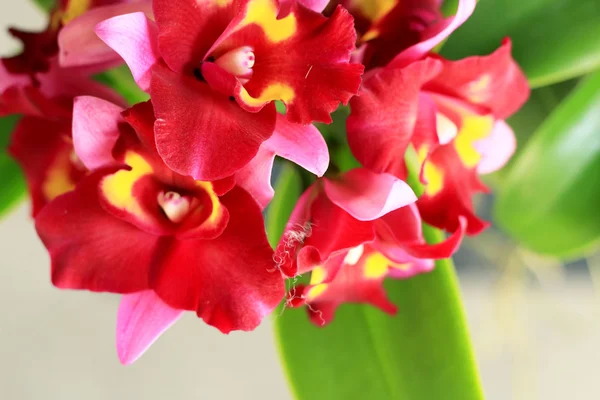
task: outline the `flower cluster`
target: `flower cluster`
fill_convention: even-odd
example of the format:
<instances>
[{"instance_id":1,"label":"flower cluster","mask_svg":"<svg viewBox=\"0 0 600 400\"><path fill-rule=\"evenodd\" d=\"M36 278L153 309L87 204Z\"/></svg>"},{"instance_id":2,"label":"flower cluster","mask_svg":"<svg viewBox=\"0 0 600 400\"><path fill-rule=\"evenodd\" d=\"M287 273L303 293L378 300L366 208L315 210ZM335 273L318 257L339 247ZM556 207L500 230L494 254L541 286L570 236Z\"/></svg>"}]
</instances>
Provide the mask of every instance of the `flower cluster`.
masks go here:
<instances>
[{"instance_id":1,"label":"flower cluster","mask_svg":"<svg viewBox=\"0 0 600 400\"><path fill-rule=\"evenodd\" d=\"M10 30L23 44L23 52L0 63L0 115L22 114L8 150L22 166L30 189L37 232L50 254L52 283L59 288L123 294L117 321L117 350L122 363L133 363L184 311L190 311L221 331L252 330L285 299L288 306L306 306L312 321L321 326L333 319L336 307L346 302L368 303L393 314L396 310L381 284L386 277L401 279L432 270L435 260L452 256L465 234L478 234L486 225L473 211L472 196L486 189L477 176L500 168L512 154L516 141L504 120L524 103L530 91L524 76L511 57L508 38L494 54L450 62L432 51L472 14L476 0L460 0L455 16L444 17L438 0L377 1L365 0L61 0L51 15L47 29L38 33ZM279 244L273 250L268 243L262 214L275 193L270 183L275 156L285 158L317 176L298 200ZM348 171L330 162L328 144L313 123L331 123L330 114L343 104L351 107L342 139L361 166ZM94 75L125 62L138 85L151 100L128 106L114 91L94 80ZM429 244L422 238L422 221L450 232L444 243ZM418 171L425 190L419 199L407 183L409 167ZM311 273L308 285L293 285L286 295L285 279ZM417 165L406 166L407 149L415 149ZM277 113L276 101L285 105L285 113Z\"/></svg>"}]
</instances>

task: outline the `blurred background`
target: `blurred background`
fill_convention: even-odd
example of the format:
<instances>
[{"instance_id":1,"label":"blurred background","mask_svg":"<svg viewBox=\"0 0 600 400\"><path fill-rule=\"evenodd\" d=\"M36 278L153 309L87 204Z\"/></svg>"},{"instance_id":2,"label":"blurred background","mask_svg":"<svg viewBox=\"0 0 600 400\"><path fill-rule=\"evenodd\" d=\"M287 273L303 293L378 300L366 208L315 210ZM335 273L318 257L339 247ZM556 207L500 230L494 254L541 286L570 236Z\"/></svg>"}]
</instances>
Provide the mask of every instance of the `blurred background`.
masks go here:
<instances>
[{"instance_id":1,"label":"blurred background","mask_svg":"<svg viewBox=\"0 0 600 400\"><path fill-rule=\"evenodd\" d=\"M253 333L236 333L226 336L200 322L192 315L187 315L171 329L133 366L124 367L119 364L114 345L114 333L118 296L58 291L49 282L49 259L36 235L29 214L29 204L24 203L0 222L0 399L19 400L43 399L78 400L143 398L147 399L292 399L278 360L269 319ZM475 239L467 239L455 260L459 274L474 344L487 397L492 400L600 399L600 382L597 378L600 356L600 256L592 254L589 258L564 265L549 258L542 258L521 248L493 226ZM20 46L5 32L9 25L41 30L45 23L45 16L30 1L3 3L0 15L0 48L2 56L13 54ZM492 197L480 197L478 205L483 217L490 219Z\"/></svg>"}]
</instances>

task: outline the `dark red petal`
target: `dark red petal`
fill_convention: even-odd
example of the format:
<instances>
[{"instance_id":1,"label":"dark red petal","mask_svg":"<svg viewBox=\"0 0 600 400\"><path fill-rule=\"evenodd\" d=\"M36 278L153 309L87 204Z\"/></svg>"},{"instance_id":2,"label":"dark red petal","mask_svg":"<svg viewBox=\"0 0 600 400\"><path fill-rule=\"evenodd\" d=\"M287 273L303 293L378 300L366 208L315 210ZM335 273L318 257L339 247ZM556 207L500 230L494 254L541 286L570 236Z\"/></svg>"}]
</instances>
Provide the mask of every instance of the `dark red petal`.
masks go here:
<instances>
[{"instance_id":1,"label":"dark red petal","mask_svg":"<svg viewBox=\"0 0 600 400\"><path fill-rule=\"evenodd\" d=\"M222 2L214 0L153 0L153 6L154 14L159 32L158 42L160 52L164 59L171 69L177 72L185 72L191 75L194 68L200 67L206 53L223 32L241 8L241 4L247 0L234 0L227 2Z\"/></svg>"},{"instance_id":2,"label":"dark red petal","mask_svg":"<svg viewBox=\"0 0 600 400\"><path fill-rule=\"evenodd\" d=\"M226 229L220 237L212 240L188 240L174 241L168 244L170 248L161 264L152 270L151 285L162 299L172 307L196 311L198 316L225 333L235 330L253 330L278 304L284 296L284 284L282 276L274 267L273 254L266 237L261 211L250 195L241 189L235 188L222 198L223 203L230 212L230 220Z\"/></svg>"},{"instance_id":3,"label":"dark red petal","mask_svg":"<svg viewBox=\"0 0 600 400\"><path fill-rule=\"evenodd\" d=\"M440 74L424 87L428 90L458 97L470 103L487 107L499 119L504 119L518 110L528 98L530 91L526 77L511 55L511 41L507 38L502 42L502 46L493 53L487 56L473 56L458 61L442 60L443 68Z\"/></svg>"},{"instance_id":4,"label":"dark red petal","mask_svg":"<svg viewBox=\"0 0 600 400\"><path fill-rule=\"evenodd\" d=\"M155 255L157 237L146 233L106 212L100 205L97 198L99 180L109 171L99 170L81 181L75 190L59 197L45 207L36 217L36 230L50 254L52 265L52 281L56 287L72 289L85 289L98 292L129 293L147 289L149 268Z\"/></svg>"},{"instance_id":5,"label":"dark red petal","mask_svg":"<svg viewBox=\"0 0 600 400\"><path fill-rule=\"evenodd\" d=\"M460 216L467 219L467 234L474 235L480 232L490 224L483 221L477 217L473 208L472 197L479 192L487 192L487 188L480 182L475 168L467 168L460 160L453 143L439 147L429 158L424 167L424 177L429 181L425 192L417 202L423 220L432 225L454 233L460 226Z\"/></svg>"},{"instance_id":6,"label":"dark red petal","mask_svg":"<svg viewBox=\"0 0 600 400\"><path fill-rule=\"evenodd\" d=\"M241 109L236 103L225 96L212 90L207 84L175 74L158 65L154 70L151 90L156 117L155 132L158 151L167 165L175 171L183 175L190 175L196 179L210 181L230 176L245 166L256 154L261 144L271 136L275 127L276 112L273 104L256 113L249 113Z\"/></svg>"},{"instance_id":7,"label":"dark red petal","mask_svg":"<svg viewBox=\"0 0 600 400\"><path fill-rule=\"evenodd\" d=\"M404 154L411 139L417 119L419 93L423 84L434 77L439 72L441 65L439 61L429 58L422 61L417 61L402 69L383 69L366 79L359 95L350 101L352 112L347 122L348 142L356 158L366 167L377 172L388 172L400 178L405 176Z\"/></svg>"},{"instance_id":8,"label":"dark red petal","mask_svg":"<svg viewBox=\"0 0 600 400\"><path fill-rule=\"evenodd\" d=\"M85 174L85 169L79 169L72 162L71 157L74 149L70 141L71 128L68 121L64 122L35 117L24 117L16 126L12 136L9 151L24 171L33 205L32 210L33 217L52 199L75 188L75 184Z\"/></svg>"}]
</instances>

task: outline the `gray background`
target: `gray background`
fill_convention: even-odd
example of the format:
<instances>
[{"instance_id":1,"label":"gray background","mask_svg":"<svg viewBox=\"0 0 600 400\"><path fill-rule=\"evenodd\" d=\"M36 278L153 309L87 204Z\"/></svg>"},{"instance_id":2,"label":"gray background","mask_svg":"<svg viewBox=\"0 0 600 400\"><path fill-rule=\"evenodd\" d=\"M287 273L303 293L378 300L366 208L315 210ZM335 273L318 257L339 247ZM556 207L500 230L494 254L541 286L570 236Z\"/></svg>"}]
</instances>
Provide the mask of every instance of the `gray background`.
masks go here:
<instances>
[{"instance_id":1,"label":"gray background","mask_svg":"<svg viewBox=\"0 0 600 400\"><path fill-rule=\"evenodd\" d=\"M28 204L24 204L0 222L0 400L56 399L60 400L133 399L291 399L273 344L270 319L253 333L236 333L226 336L203 324L192 315L187 315L173 327L133 366L124 367L119 364L114 347L114 328L118 296L59 291L50 285L48 256L37 238L29 216ZM600 357L600 296L594 288L594 271L600 272L600 258L588 260L589 268L565 269L549 260L541 259L522 251L492 230L474 240L467 240L457 260L471 328L487 396L493 400L600 399L599 361ZM6 56L17 50L19 46L4 33L8 24L33 29L44 26L44 16L27 1L2 1L0 7L0 52Z\"/></svg>"}]
</instances>

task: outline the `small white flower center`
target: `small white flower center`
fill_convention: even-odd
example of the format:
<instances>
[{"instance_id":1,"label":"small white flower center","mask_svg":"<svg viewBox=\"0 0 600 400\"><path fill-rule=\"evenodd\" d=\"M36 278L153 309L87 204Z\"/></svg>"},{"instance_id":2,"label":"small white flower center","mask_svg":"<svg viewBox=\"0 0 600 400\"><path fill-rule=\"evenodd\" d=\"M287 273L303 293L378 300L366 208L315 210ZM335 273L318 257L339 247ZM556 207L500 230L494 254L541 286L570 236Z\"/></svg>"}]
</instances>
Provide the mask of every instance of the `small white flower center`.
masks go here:
<instances>
[{"instance_id":1,"label":"small white flower center","mask_svg":"<svg viewBox=\"0 0 600 400\"><path fill-rule=\"evenodd\" d=\"M187 216L190 210L191 206L189 198L181 196L179 193L170 191L168 192L160 192L157 199L158 203L164 212L168 219L174 223L179 223Z\"/></svg>"},{"instance_id":2,"label":"small white flower center","mask_svg":"<svg viewBox=\"0 0 600 400\"><path fill-rule=\"evenodd\" d=\"M255 55L251 47L247 46L245 46L231 50L219 57L215 62L217 65L239 78L244 78L248 79L252 73L252 69L255 63Z\"/></svg>"},{"instance_id":3,"label":"small white flower center","mask_svg":"<svg viewBox=\"0 0 600 400\"><path fill-rule=\"evenodd\" d=\"M344 265L355 265L360 259L364 251L364 247L363 245L359 245L359 246L353 248L349 250L343 261Z\"/></svg>"},{"instance_id":4,"label":"small white flower center","mask_svg":"<svg viewBox=\"0 0 600 400\"><path fill-rule=\"evenodd\" d=\"M438 112L436 115L436 126L438 139L441 145L444 145L450 142L457 136L458 130L457 126L447 117L441 113Z\"/></svg>"}]
</instances>

